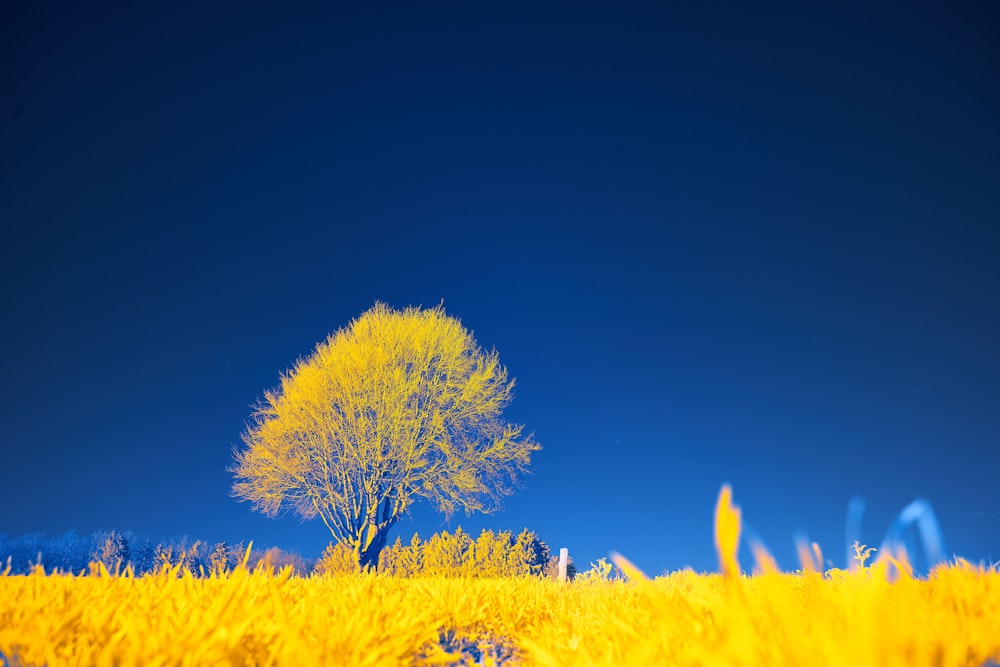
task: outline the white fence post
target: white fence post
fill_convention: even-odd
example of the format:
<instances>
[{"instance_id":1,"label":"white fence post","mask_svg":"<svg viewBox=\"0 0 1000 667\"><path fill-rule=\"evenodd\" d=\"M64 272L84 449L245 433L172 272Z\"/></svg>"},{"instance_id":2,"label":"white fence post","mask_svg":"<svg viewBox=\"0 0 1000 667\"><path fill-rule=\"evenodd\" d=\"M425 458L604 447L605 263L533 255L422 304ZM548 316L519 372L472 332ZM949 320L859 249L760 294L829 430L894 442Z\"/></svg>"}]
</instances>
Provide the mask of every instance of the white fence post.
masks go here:
<instances>
[{"instance_id":1,"label":"white fence post","mask_svg":"<svg viewBox=\"0 0 1000 667\"><path fill-rule=\"evenodd\" d=\"M568 548L560 548L560 552L558 564L558 580L561 582L565 582L567 578L568 552Z\"/></svg>"}]
</instances>

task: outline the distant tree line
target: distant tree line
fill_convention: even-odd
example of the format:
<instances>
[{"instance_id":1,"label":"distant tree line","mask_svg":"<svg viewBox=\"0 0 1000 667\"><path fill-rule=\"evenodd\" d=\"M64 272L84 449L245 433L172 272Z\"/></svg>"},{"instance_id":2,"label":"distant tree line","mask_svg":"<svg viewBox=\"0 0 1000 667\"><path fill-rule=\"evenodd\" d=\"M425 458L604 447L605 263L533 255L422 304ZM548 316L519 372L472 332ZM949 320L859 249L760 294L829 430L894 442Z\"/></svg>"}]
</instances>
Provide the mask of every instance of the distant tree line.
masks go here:
<instances>
[{"instance_id":1,"label":"distant tree line","mask_svg":"<svg viewBox=\"0 0 1000 667\"><path fill-rule=\"evenodd\" d=\"M141 575L157 571L164 566L186 568L196 575L210 573L214 570L231 570L242 562L247 553L247 545L243 543L230 544L225 542L211 543L183 538L161 543L152 543L149 539L130 532L116 531L98 531L88 535L79 535L74 530L56 537L49 537L39 534L29 534L12 538L0 534L0 573L9 566L9 574L26 574L39 564L48 572L58 571L63 573L88 574L98 562L110 572L121 571L131 565L134 574ZM279 569L287 565L292 566L297 575L307 575L315 563L293 552L286 552L277 548L251 549L247 565L252 569L263 561Z\"/></svg>"},{"instance_id":2,"label":"distant tree line","mask_svg":"<svg viewBox=\"0 0 1000 667\"><path fill-rule=\"evenodd\" d=\"M0 573L8 568L10 574L27 574L39 564L48 572L92 574L99 563L110 572L123 572L129 565L136 576L158 571L165 566L185 568L194 574L206 576L215 571L229 571L241 564L247 555L247 544L211 543L185 538L154 544L147 538L123 531L99 531L86 536L71 532L55 537L33 534L10 538L0 534ZM508 531L497 532L485 530L475 539L459 527L452 533L443 531L424 541L416 533L407 545L399 539L381 551L378 570L388 575L405 577L428 576L511 577L522 576L557 577L557 559L535 533L526 529L516 536ZM251 549L246 564L251 570L262 564L279 569L289 565L298 576L353 573L361 569L351 546L341 543L329 545L319 559L307 559L298 554L277 548ZM567 572L571 578L577 572L571 562Z\"/></svg>"}]
</instances>

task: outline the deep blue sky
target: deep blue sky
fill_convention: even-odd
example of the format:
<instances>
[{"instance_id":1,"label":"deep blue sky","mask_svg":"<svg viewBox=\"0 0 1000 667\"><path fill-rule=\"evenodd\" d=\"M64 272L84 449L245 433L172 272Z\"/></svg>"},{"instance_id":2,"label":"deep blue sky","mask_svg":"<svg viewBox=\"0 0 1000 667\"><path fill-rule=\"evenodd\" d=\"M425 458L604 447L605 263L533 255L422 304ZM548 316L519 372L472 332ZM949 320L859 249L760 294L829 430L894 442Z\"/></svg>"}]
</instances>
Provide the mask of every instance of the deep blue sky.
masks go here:
<instances>
[{"instance_id":1,"label":"deep blue sky","mask_svg":"<svg viewBox=\"0 0 1000 667\"><path fill-rule=\"evenodd\" d=\"M527 425L543 446L527 484L496 516L453 519L468 530L532 528L554 548L567 545L581 566L616 548L653 574L680 567L715 568L711 514L721 483L731 482L745 518L786 568L794 567L792 535L804 530L843 566L844 516L851 496L867 498L864 540L877 545L895 514L917 496L933 503L952 554L1000 560L1000 50L1000 7L995 2L818 8L695 2L651 9L470 3L311 7L286 3L53 4L18 0L0 5L0 264L4 300L0 322L0 534L128 529L159 539L248 540L317 555L330 538L321 523L266 519L231 498L228 466L253 402L316 343L381 299L396 307L443 304L500 355L519 385L507 417ZM404 539L440 529L442 519L424 507L397 529Z\"/></svg>"}]
</instances>

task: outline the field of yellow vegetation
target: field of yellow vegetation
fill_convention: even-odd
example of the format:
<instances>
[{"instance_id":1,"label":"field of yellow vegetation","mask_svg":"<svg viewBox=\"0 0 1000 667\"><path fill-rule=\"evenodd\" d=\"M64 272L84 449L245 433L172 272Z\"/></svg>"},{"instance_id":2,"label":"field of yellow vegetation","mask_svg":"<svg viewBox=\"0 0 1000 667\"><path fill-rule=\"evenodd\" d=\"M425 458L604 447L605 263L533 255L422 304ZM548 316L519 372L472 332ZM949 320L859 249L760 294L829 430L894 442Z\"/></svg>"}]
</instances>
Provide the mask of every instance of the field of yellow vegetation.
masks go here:
<instances>
[{"instance_id":1,"label":"field of yellow vegetation","mask_svg":"<svg viewBox=\"0 0 1000 667\"><path fill-rule=\"evenodd\" d=\"M289 567L277 573L262 566L251 572L243 567L199 577L178 567L165 567L151 576L111 575L99 564L91 577L46 573L40 568L28 576L0 575L0 664L61 666L254 665L811 665L889 666L938 665L984 665L1000 661L1000 572L959 561L935 568L925 580L909 576L906 564L887 557L853 571L782 573L768 569L766 553L758 556L761 574L742 575L735 557L741 522L724 488L715 517L721 574L699 574L686 570L649 580L621 559L628 581L590 577L567 584L528 576L503 579L399 578L376 574L297 577Z\"/></svg>"}]
</instances>

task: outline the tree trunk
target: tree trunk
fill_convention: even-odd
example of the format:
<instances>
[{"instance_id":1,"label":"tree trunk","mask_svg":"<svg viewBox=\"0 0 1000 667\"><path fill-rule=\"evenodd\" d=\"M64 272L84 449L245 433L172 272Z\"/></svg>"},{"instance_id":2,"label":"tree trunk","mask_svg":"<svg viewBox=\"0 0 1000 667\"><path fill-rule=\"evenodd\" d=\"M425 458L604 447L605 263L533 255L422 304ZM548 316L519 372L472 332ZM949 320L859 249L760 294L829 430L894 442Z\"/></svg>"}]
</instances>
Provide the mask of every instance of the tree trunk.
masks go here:
<instances>
[{"instance_id":1,"label":"tree trunk","mask_svg":"<svg viewBox=\"0 0 1000 667\"><path fill-rule=\"evenodd\" d=\"M386 545L389 529L385 528L378 532L367 549L358 551L359 564L362 570L377 570L380 554Z\"/></svg>"},{"instance_id":2,"label":"tree trunk","mask_svg":"<svg viewBox=\"0 0 1000 667\"><path fill-rule=\"evenodd\" d=\"M392 513L393 505L387 497L375 502L375 510L365 523L355 543L355 552L361 570L377 570L379 557L387 542L388 533L399 519L399 514ZM369 536L371 529L375 531L374 537ZM368 542L367 548L364 542Z\"/></svg>"}]
</instances>

